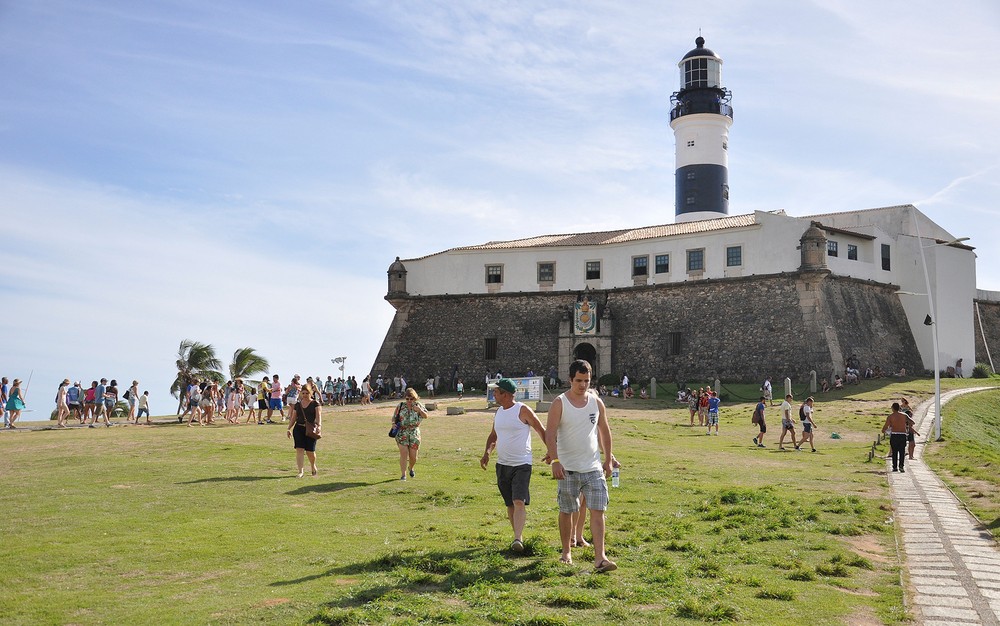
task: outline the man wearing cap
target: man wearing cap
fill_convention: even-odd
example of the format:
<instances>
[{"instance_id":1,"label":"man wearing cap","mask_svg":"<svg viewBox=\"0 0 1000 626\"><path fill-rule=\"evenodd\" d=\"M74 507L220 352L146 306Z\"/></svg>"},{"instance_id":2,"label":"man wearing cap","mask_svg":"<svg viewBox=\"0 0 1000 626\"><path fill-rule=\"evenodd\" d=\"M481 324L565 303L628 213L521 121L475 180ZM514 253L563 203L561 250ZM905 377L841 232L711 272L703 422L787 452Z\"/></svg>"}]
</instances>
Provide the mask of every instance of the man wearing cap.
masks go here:
<instances>
[{"instance_id":1,"label":"man wearing cap","mask_svg":"<svg viewBox=\"0 0 1000 626\"><path fill-rule=\"evenodd\" d=\"M617 565L605 556L605 511L609 501L606 476L610 475L613 463L612 438L603 401L590 390L591 366L586 360L576 360L569 366L569 389L554 400L549 409L546 430L547 455L551 460L553 477L558 481L559 527L562 546L561 563L572 564L571 541L574 536L573 515L579 511L579 496L584 494L591 515L591 527L595 558L595 572L609 572L617 569ZM606 459L601 462L601 451Z\"/></svg>"},{"instance_id":2,"label":"man wearing cap","mask_svg":"<svg viewBox=\"0 0 1000 626\"><path fill-rule=\"evenodd\" d=\"M70 416L71 418L75 417L82 424L84 420L81 409L83 398L83 392L80 381L74 382L72 387L67 390L67 404L70 411Z\"/></svg>"},{"instance_id":3,"label":"man wearing cap","mask_svg":"<svg viewBox=\"0 0 1000 626\"><path fill-rule=\"evenodd\" d=\"M526 508L530 503L529 489L533 463L530 436L532 427L545 440L545 430L535 413L527 406L515 400L516 386L510 378L502 378L495 384L494 397L499 406L494 417L494 425L487 439L485 452L481 460L481 466L484 471L488 465L491 451L496 449L498 455L496 465L497 485L507 507L508 518L513 528L514 540L511 545L511 551L518 553L524 552L522 534L526 519Z\"/></svg>"}]
</instances>

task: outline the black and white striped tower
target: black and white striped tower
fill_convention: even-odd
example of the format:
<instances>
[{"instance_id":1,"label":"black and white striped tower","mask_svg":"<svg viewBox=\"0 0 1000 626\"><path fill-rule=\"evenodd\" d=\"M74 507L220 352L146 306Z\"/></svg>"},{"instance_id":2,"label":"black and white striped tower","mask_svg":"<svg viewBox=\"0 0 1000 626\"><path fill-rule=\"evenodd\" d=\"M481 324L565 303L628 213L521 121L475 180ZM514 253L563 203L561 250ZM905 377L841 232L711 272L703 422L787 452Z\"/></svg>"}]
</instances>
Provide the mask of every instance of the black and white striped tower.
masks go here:
<instances>
[{"instance_id":1,"label":"black and white striped tower","mask_svg":"<svg viewBox=\"0 0 1000 626\"><path fill-rule=\"evenodd\" d=\"M700 36L695 40L696 48L687 53L679 63L681 88L671 96L670 125L674 132L676 161L675 186L675 213L677 222L687 222L728 216L729 200L728 167L728 132L733 120L730 91L722 86L722 59L704 45L705 39Z\"/></svg>"}]
</instances>

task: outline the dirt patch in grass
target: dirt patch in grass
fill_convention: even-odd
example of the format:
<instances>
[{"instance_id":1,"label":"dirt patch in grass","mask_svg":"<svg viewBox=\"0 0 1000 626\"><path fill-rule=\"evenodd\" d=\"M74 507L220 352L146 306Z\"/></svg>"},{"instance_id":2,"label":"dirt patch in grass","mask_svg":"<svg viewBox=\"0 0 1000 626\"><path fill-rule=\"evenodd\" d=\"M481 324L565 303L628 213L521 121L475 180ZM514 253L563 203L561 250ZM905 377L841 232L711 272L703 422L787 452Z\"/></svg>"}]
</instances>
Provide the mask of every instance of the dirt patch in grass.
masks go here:
<instances>
[{"instance_id":1,"label":"dirt patch in grass","mask_svg":"<svg viewBox=\"0 0 1000 626\"><path fill-rule=\"evenodd\" d=\"M855 537L847 537L845 540L855 552L869 559L882 563L890 562L892 560L886 552L886 548L879 542L877 537L870 535L864 535Z\"/></svg>"},{"instance_id":2,"label":"dirt patch in grass","mask_svg":"<svg viewBox=\"0 0 1000 626\"><path fill-rule=\"evenodd\" d=\"M264 601L256 605L255 604L255 608L267 608L280 605L285 604L291 601L289 598L272 598Z\"/></svg>"},{"instance_id":3,"label":"dirt patch in grass","mask_svg":"<svg viewBox=\"0 0 1000 626\"><path fill-rule=\"evenodd\" d=\"M846 626L880 626L884 624L883 620L877 618L874 610L870 607L865 606L863 607L858 607L851 615L847 616L845 622Z\"/></svg>"}]
</instances>

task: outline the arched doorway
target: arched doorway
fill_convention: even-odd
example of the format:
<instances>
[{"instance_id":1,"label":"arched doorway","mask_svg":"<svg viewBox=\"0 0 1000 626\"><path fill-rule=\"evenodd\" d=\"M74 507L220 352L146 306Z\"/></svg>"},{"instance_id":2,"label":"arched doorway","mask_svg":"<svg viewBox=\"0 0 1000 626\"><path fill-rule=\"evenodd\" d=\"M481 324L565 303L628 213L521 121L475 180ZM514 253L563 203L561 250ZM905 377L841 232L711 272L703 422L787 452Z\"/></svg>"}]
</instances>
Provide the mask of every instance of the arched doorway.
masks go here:
<instances>
[{"instance_id":1,"label":"arched doorway","mask_svg":"<svg viewBox=\"0 0 1000 626\"><path fill-rule=\"evenodd\" d=\"M597 375L597 352L595 347L589 343L579 343L574 349L573 356L574 360L585 360L590 364L593 372L593 377L596 381Z\"/></svg>"}]
</instances>

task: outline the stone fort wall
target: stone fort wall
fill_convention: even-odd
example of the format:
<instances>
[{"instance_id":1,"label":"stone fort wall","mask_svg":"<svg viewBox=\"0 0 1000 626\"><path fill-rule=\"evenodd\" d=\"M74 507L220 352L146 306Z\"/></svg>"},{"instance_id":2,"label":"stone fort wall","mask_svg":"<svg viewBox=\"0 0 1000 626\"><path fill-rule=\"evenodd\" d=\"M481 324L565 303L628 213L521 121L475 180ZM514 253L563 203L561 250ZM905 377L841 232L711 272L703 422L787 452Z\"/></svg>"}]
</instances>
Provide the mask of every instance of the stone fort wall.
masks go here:
<instances>
[{"instance_id":1,"label":"stone fort wall","mask_svg":"<svg viewBox=\"0 0 1000 626\"><path fill-rule=\"evenodd\" d=\"M611 329L611 365L602 362L598 375L627 371L635 381L655 376L659 381L692 382L719 379L757 382L768 374L779 380L788 375L798 384L807 382L810 369L823 379L843 370L846 358L855 353L863 366L878 365L886 371L922 371L920 356L893 286L834 276L825 271L686 282L591 292L590 296L598 304L604 330ZM455 368L467 383L481 387L486 371L522 376L530 368L540 375L560 362L560 323L564 330L579 291L457 296L393 297L397 312L372 373L403 374L414 384L435 373L448 382ZM497 338L497 359L485 359L486 339ZM681 348L671 355L670 333L679 333Z\"/></svg>"}]
</instances>

